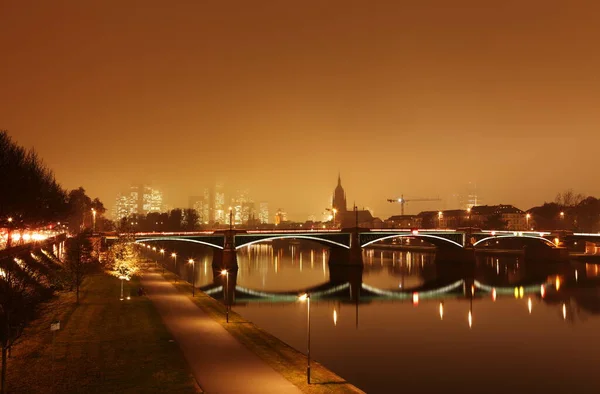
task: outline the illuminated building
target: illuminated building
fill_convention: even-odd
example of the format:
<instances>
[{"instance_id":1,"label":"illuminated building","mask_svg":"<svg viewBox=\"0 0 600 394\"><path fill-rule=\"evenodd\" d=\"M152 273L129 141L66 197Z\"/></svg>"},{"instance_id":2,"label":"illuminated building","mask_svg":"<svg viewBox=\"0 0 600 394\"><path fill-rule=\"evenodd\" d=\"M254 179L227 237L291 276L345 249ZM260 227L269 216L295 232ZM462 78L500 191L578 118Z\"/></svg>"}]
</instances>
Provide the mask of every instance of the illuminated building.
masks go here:
<instances>
[{"instance_id":1,"label":"illuminated building","mask_svg":"<svg viewBox=\"0 0 600 394\"><path fill-rule=\"evenodd\" d=\"M124 217L128 217L131 213L131 206L130 202L131 200L129 194L119 193L117 196L113 212L113 217L115 220L119 220Z\"/></svg>"},{"instance_id":2,"label":"illuminated building","mask_svg":"<svg viewBox=\"0 0 600 394\"><path fill-rule=\"evenodd\" d=\"M287 213L281 210L279 207L275 215L275 224L278 225L282 223L287 221Z\"/></svg>"},{"instance_id":3,"label":"illuminated building","mask_svg":"<svg viewBox=\"0 0 600 394\"><path fill-rule=\"evenodd\" d=\"M222 224L227 223L226 213L225 200L225 195L223 191L223 185L219 183L215 186L214 194L213 215L211 222L214 222Z\"/></svg>"},{"instance_id":4,"label":"illuminated building","mask_svg":"<svg viewBox=\"0 0 600 394\"><path fill-rule=\"evenodd\" d=\"M261 224L265 224L269 223L269 213L268 202L260 202L259 205L259 212L258 217Z\"/></svg>"},{"instance_id":5,"label":"illuminated building","mask_svg":"<svg viewBox=\"0 0 600 394\"><path fill-rule=\"evenodd\" d=\"M118 220L124 217L136 214L138 215L145 214L152 212L161 212L163 207L163 199L162 192L147 185L136 185L130 187L129 191L125 193L119 193L116 199L113 214L114 219Z\"/></svg>"}]
</instances>

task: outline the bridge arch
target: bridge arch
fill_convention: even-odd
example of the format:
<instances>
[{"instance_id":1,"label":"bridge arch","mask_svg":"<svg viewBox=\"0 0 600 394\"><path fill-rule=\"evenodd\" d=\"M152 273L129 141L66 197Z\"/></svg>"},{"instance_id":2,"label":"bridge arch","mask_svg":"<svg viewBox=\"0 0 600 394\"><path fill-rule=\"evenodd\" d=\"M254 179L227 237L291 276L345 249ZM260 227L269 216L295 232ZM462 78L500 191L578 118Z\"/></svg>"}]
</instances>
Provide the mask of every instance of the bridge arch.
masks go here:
<instances>
[{"instance_id":1,"label":"bridge arch","mask_svg":"<svg viewBox=\"0 0 600 394\"><path fill-rule=\"evenodd\" d=\"M284 235L267 236L263 238L259 238L237 245L236 241L236 249L240 249L247 246L258 243L266 241L281 239L302 239L314 241L327 246L334 246L349 249L351 248L348 245L328 239L315 236L306 235L302 234L282 234Z\"/></svg>"},{"instance_id":2,"label":"bridge arch","mask_svg":"<svg viewBox=\"0 0 600 394\"><path fill-rule=\"evenodd\" d=\"M431 243L436 246L450 246L454 248L458 248L463 249L463 245L453 240L446 238L434 235L428 234L420 234L409 233L405 234L394 234L369 241L361 245L363 248L376 242L388 239L397 238L412 238L423 239Z\"/></svg>"},{"instance_id":3,"label":"bridge arch","mask_svg":"<svg viewBox=\"0 0 600 394\"><path fill-rule=\"evenodd\" d=\"M199 240L184 238L162 237L151 237L153 238L148 238L135 240L136 243L148 242L157 241L178 241L194 243L200 244L211 247L217 249L223 249L223 246L216 245L211 243Z\"/></svg>"},{"instance_id":4,"label":"bridge arch","mask_svg":"<svg viewBox=\"0 0 600 394\"><path fill-rule=\"evenodd\" d=\"M545 238L527 235L503 235L499 236L490 236L477 241L473 245L474 247L480 245L486 241L502 239L533 239L539 241L546 246L554 248L555 246L551 241Z\"/></svg>"}]
</instances>

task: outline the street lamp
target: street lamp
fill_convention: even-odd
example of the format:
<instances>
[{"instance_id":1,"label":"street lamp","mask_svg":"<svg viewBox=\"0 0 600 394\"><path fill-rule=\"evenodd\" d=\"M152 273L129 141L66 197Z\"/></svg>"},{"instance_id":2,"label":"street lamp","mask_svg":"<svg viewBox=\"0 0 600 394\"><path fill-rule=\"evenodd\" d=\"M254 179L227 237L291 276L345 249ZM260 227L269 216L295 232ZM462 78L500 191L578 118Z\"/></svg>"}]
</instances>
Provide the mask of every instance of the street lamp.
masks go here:
<instances>
[{"instance_id":1,"label":"street lamp","mask_svg":"<svg viewBox=\"0 0 600 394\"><path fill-rule=\"evenodd\" d=\"M229 207L229 216L230 228L230 232L232 229L233 224L232 219L232 207Z\"/></svg>"},{"instance_id":2,"label":"street lamp","mask_svg":"<svg viewBox=\"0 0 600 394\"><path fill-rule=\"evenodd\" d=\"M228 324L229 320L229 303L228 284L228 271L225 269L221 271L221 275L225 275L226 279L225 290L225 298L224 296L226 307L226 321Z\"/></svg>"},{"instance_id":3,"label":"street lamp","mask_svg":"<svg viewBox=\"0 0 600 394\"><path fill-rule=\"evenodd\" d=\"M528 213L526 215L526 226L527 226L526 230L530 231L529 223L530 217L531 219L531 215L532 214Z\"/></svg>"},{"instance_id":4,"label":"street lamp","mask_svg":"<svg viewBox=\"0 0 600 394\"><path fill-rule=\"evenodd\" d=\"M188 263L192 264L193 268L192 275L192 295L194 298L195 294L195 261L192 259L190 259L189 258Z\"/></svg>"},{"instance_id":5,"label":"street lamp","mask_svg":"<svg viewBox=\"0 0 600 394\"><path fill-rule=\"evenodd\" d=\"M164 249L160 249L159 251L161 254L161 263L163 270L163 276L164 274L165 268L164 255L165 251Z\"/></svg>"},{"instance_id":6,"label":"street lamp","mask_svg":"<svg viewBox=\"0 0 600 394\"><path fill-rule=\"evenodd\" d=\"M174 260L174 266L175 273L176 275L175 280L177 283L177 278L179 274L177 270L177 266L176 261L177 255L174 251L172 254L171 252L171 256Z\"/></svg>"},{"instance_id":7,"label":"street lamp","mask_svg":"<svg viewBox=\"0 0 600 394\"><path fill-rule=\"evenodd\" d=\"M8 231L6 244L6 248L7 248L11 247L12 231L12 225L13 219L12 217L8 217Z\"/></svg>"},{"instance_id":8,"label":"street lamp","mask_svg":"<svg viewBox=\"0 0 600 394\"><path fill-rule=\"evenodd\" d=\"M125 274L125 267L121 267L120 270L120 274L119 278L121 281L121 287L120 300L124 300L124 296L123 291L124 293L123 284L123 280L127 280L128 281L130 280L129 276Z\"/></svg>"},{"instance_id":9,"label":"street lamp","mask_svg":"<svg viewBox=\"0 0 600 394\"><path fill-rule=\"evenodd\" d=\"M471 245L472 231L471 211L471 207L468 207L467 210L469 228L468 239L467 245Z\"/></svg>"},{"instance_id":10,"label":"street lamp","mask_svg":"<svg viewBox=\"0 0 600 394\"><path fill-rule=\"evenodd\" d=\"M95 233L96 229L96 213L97 213L95 209L93 208L91 208L93 219L93 233Z\"/></svg>"},{"instance_id":11,"label":"street lamp","mask_svg":"<svg viewBox=\"0 0 600 394\"><path fill-rule=\"evenodd\" d=\"M307 371L307 384L310 384L310 373L311 369L310 364L310 294L306 293L298 297L299 301L307 301Z\"/></svg>"},{"instance_id":12,"label":"street lamp","mask_svg":"<svg viewBox=\"0 0 600 394\"><path fill-rule=\"evenodd\" d=\"M442 210L441 212L440 210L438 213L438 228L441 228L441 221L443 214Z\"/></svg>"}]
</instances>

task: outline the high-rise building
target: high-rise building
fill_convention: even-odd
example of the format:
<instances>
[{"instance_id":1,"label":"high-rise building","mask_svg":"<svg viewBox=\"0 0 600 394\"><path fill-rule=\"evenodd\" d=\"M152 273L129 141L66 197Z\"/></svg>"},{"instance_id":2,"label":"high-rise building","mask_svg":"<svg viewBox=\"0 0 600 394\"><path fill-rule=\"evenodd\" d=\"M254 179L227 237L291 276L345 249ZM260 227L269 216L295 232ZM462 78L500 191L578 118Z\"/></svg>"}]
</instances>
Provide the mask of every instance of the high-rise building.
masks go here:
<instances>
[{"instance_id":1,"label":"high-rise building","mask_svg":"<svg viewBox=\"0 0 600 394\"><path fill-rule=\"evenodd\" d=\"M227 219L228 211L226 214L225 199L225 194L223 190L223 185L220 183L216 183L214 191L213 216L211 222L214 222L222 224L228 223Z\"/></svg>"},{"instance_id":2,"label":"high-rise building","mask_svg":"<svg viewBox=\"0 0 600 394\"><path fill-rule=\"evenodd\" d=\"M265 224L269 223L269 213L268 202L259 202L259 212L258 217L261 224Z\"/></svg>"},{"instance_id":3,"label":"high-rise building","mask_svg":"<svg viewBox=\"0 0 600 394\"><path fill-rule=\"evenodd\" d=\"M131 200L129 194L125 193L119 193L117 196L113 212L113 219L118 220L124 217L128 217L131 213Z\"/></svg>"},{"instance_id":4,"label":"high-rise building","mask_svg":"<svg viewBox=\"0 0 600 394\"><path fill-rule=\"evenodd\" d=\"M135 214L139 215L154 212L161 212L163 207L163 199L162 192L147 185L135 185L130 187L128 192L124 193L119 193L116 199L113 213L114 219L119 220L122 218Z\"/></svg>"},{"instance_id":5,"label":"high-rise building","mask_svg":"<svg viewBox=\"0 0 600 394\"><path fill-rule=\"evenodd\" d=\"M156 189L148 188L148 197L149 195L147 206L147 213L154 212L161 212L163 207L163 197L162 192Z\"/></svg>"}]
</instances>

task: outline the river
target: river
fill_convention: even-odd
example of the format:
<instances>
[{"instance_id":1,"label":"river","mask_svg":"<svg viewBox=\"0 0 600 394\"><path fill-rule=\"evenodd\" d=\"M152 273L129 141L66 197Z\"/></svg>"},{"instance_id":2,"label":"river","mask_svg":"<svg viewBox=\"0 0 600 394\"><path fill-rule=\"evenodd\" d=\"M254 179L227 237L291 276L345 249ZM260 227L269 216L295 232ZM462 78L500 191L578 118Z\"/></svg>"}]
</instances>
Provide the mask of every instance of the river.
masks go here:
<instances>
[{"instance_id":1,"label":"river","mask_svg":"<svg viewBox=\"0 0 600 394\"><path fill-rule=\"evenodd\" d=\"M600 278L597 265L581 263L552 264L519 261L517 257L481 257L474 267L461 264L439 266L431 252L400 251L368 249L363 254L364 267L362 272L328 264L328 249L314 243L302 241L298 243L252 245L238 252L239 272L230 285L236 288L233 310L300 351L306 351L307 304L295 301L295 295L309 289L311 293L311 351L313 358L368 393L394 393L404 391L428 393L448 391L466 393L546 392L559 393L596 393L600 391L596 361L600 354ZM211 250L200 248L185 252L194 255L196 286L209 288L213 282ZM178 269L183 278L191 279L192 266L180 262Z\"/></svg>"}]
</instances>

